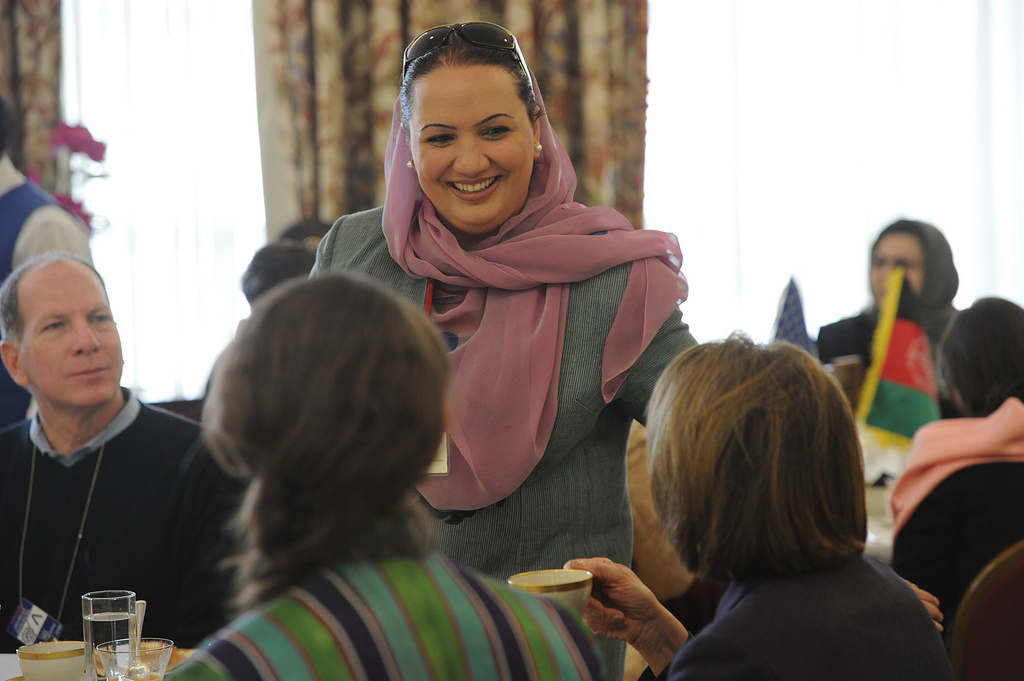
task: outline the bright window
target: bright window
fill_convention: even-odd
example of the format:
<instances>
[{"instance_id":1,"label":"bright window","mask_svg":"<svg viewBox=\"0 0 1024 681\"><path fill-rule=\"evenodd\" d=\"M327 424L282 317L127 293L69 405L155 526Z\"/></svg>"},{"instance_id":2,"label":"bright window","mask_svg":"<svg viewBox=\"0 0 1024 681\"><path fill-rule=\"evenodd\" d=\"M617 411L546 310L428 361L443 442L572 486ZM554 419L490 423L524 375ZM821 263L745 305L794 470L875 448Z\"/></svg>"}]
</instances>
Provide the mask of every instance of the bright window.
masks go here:
<instances>
[{"instance_id":1,"label":"bright window","mask_svg":"<svg viewBox=\"0 0 1024 681\"><path fill-rule=\"evenodd\" d=\"M950 241L962 283L955 304L963 308L981 295L1000 295L1024 304L1024 130L1024 58L1024 8L1009 0L817 0L733 1L650 0L648 135L645 194L645 226L679 234L691 296L682 309L698 340L711 340L741 328L756 340L768 340L781 294L791 275L801 287L809 333L814 337L820 325L857 313L868 301L868 248L881 227L902 216L937 224Z\"/></svg>"},{"instance_id":2,"label":"bright window","mask_svg":"<svg viewBox=\"0 0 1024 681\"><path fill-rule=\"evenodd\" d=\"M256 114L251 3L247 0L64 0L65 62L65 106L68 122L83 122L97 138L108 143L107 178L86 184L86 208L108 218L109 226L94 233L91 244L94 261L105 278L121 337L126 362L123 384L140 389L146 401L201 396L215 358L231 338L239 320L249 313L239 280L254 251L265 241L265 222Z\"/></svg>"}]
</instances>

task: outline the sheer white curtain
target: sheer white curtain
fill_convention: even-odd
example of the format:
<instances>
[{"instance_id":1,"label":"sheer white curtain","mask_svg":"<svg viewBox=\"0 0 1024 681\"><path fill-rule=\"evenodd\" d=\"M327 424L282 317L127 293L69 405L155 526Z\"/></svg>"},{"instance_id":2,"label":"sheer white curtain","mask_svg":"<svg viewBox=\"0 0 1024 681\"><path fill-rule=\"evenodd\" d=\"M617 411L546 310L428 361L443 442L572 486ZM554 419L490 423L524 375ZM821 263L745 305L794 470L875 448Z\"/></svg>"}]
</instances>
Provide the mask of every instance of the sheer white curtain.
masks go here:
<instances>
[{"instance_id":1,"label":"sheer white curtain","mask_svg":"<svg viewBox=\"0 0 1024 681\"><path fill-rule=\"evenodd\" d=\"M86 207L108 219L110 225L94 233L91 244L95 263L105 278L122 341L126 363L123 383L142 390L143 399L154 401L201 396L214 359L231 338L239 320L249 313L239 280L254 251L265 241L265 221L256 115L251 4L250 0L63 0L66 119L86 125L96 138L108 142L107 179L90 181L85 187Z\"/></svg>"},{"instance_id":2,"label":"sheer white curtain","mask_svg":"<svg viewBox=\"0 0 1024 681\"><path fill-rule=\"evenodd\" d=\"M963 308L982 295L999 295L1024 305L1024 4L1016 0L739 0L650 0L648 135L644 207L646 226L678 233L691 295L682 308L698 340L711 340L741 328L756 340L768 340L781 294L790 275L799 283L811 336L824 324L855 313L868 302L867 250L880 228L902 215L935 223L950 241L962 283L955 304Z\"/></svg>"}]
</instances>

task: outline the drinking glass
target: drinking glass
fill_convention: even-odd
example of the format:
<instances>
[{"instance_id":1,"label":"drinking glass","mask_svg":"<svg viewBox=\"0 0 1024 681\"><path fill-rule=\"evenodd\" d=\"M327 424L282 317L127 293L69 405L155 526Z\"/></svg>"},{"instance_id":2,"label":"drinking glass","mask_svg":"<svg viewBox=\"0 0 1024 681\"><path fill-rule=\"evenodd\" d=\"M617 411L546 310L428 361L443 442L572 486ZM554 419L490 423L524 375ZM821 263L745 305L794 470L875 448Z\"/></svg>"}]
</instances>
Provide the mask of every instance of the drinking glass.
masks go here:
<instances>
[{"instance_id":1,"label":"drinking glass","mask_svg":"<svg viewBox=\"0 0 1024 681\"><path fill-rule=\"evenodd\" d=\"M85 647L86 681L100 681L105 678L103 669L96 666L96 650L97 646L120 639L127 639L135 636L136 617L135 612L136 595L133 591L119 590L108 590L85 593L82 597L83 623Z\"/></svg>"},{"instance_id":2,"label":"drinking glass","mask_svg":"<svg viewBox=\"0 0 1024 681\"><path fill-rule=\"evenodd\" d=\"M123 639L98 645L97 650L99 661L107 676L107 681L135 681L141 679L148 681L162 681L173 650L173 643L170 639L156 638L143 638L137 643L138 651L132 654L132 641Z\"/></svg>"}]
</instances>

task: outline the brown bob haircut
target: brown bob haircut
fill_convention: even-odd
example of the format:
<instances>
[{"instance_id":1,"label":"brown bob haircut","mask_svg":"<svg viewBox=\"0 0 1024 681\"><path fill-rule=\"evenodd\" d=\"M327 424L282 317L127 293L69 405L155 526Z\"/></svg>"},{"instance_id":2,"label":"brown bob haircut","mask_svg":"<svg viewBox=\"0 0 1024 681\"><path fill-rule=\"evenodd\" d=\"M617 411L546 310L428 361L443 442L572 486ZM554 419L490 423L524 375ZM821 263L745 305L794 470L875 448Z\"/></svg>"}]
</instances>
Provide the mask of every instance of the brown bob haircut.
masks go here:
<instances>
[{"instance_id":1,"label":"brown bob haircut","mask_svg":"<svg viewBox=\"0 0 1024 681\"><path fill-rule=\"evenodd\" d=\"M215 457L227 471L251 478L235 525L244 546L238 560L236 607L248 608L275 596L315 568L341 560L352 551L352 542L381 518L416 519L413 490L436 453L444 428L445 395L449 372L448 357L436 328L412 305L362 279L340 274L283 284L256 301L252 315L217 363L202 422Z\"/></svg>"},{"instance_id":2,"label":"brown bob haircut","mask_svg":"<svg viewBox=\"0 0 1024 681\"><path fill-rule=\"evenodd\" d=\"M793 577L838 566L864 550L866 519L862 454L851 409L838 383L807 353L785 342L763 347L735 334L727 340L692 347L667 366L653 393L648 418L649 452L654 503L667 536L684 564L699 576L725 581L763 577Z\"/></svg>"}]
</instances>

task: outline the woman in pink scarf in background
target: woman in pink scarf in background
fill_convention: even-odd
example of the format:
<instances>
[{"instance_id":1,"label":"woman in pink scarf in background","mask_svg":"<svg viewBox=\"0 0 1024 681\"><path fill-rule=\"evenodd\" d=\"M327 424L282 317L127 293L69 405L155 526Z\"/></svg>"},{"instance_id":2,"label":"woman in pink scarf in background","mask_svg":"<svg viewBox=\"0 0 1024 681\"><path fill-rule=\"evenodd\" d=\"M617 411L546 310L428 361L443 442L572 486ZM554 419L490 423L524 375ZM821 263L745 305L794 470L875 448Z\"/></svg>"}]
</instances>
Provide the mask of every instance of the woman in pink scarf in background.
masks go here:
<instances>
[{"instance_id":1,"label":"woman in pink scarf in background","mask_svg":"<svg viewBox=\"0 0 1024 681\"><path fill-rule=\"evenodd\" d=\"M396 103L385 165L387 196L382 208L342 217L320 245L315 272L356 271L412 299L437 324L449 346L454 375L446 442L432 475L418 485L420 493L435 511L438 546L456 560L501 579L520 571L557 567L578 555L600 555L629 563L632 528L626 484L625 450L632 420L644 420L647 401L663 367L694 342L678 310L687 293L679 246L673 235L637 229L612 208L583 206L572 201L577 180L568 155L543 112L539 89L512 34L495 24L474 22L435 27L418 36L406 49L400 98ZM621 647L608 658L621 671Z\"/></svg>"},{"instance_id":2,"label":"woman in pink scarf in background","mask_svg":"<svg viewBox=\"0 0 1024 681\"><path fill-rule=\"evenodd\" d=\"M915 435L910 459L891 496L896 531L892 566L905 578L938 597L948 637L961 597L982 568L1002 550L1024 538L1024 398L1024 308L1000 298L982 298L958 315L942 342L938 363L955 406L964 417L937 421L923 426Z\"/></svg>"}]
</instances>

